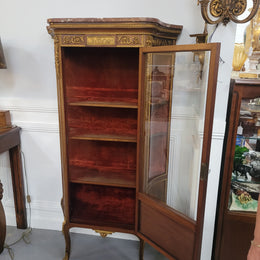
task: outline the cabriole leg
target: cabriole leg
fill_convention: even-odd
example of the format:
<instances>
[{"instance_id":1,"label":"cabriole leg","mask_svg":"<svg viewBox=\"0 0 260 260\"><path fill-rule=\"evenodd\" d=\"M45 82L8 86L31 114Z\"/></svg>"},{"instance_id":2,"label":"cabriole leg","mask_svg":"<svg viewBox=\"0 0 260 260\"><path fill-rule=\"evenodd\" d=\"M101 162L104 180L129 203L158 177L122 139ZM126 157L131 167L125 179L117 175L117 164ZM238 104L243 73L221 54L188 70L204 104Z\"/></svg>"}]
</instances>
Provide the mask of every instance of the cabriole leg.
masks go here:
<instances>
[{"instance_id":1,"label":"cabriole leg","mask_svg":"<svg viewBox=\"0 0 260 260\"><path fill-rule=\"evenodd\" d=\"M64 236L65 242L65 258L64 256L63 260L69 260L71 247L71 243L69 231L69 228L65 220L63 223L63 226L62 231Z\"/></svg>"}]
</instances>

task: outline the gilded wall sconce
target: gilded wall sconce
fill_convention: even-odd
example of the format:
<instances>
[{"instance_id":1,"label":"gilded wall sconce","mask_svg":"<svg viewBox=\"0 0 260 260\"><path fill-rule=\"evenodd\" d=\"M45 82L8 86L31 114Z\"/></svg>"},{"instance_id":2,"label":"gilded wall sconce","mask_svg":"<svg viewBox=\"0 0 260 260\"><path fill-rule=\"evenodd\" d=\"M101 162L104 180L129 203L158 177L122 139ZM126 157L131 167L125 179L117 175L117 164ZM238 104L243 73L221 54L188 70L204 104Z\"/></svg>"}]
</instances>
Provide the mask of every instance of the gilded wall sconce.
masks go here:
<instances>
[{"instance_id":1,"label":"gilded wall sconce","mask_svg":"<svg viewBox=\"0 0 260 260\"><path fill-rule=\"evenodd\" d=\"M253 4L252 8L249 15L247 17L240 20L239 17L241 15L247 10L247 0L198 0L198 6L200 3L201 9L201 13L204 20L209 24L218 24L222 22L225 26L229 21L232 21L236 23L244 23L250 21L255 15L259 7L259 4L260 0L252 0Z\"/></svg>"}]
</instances>

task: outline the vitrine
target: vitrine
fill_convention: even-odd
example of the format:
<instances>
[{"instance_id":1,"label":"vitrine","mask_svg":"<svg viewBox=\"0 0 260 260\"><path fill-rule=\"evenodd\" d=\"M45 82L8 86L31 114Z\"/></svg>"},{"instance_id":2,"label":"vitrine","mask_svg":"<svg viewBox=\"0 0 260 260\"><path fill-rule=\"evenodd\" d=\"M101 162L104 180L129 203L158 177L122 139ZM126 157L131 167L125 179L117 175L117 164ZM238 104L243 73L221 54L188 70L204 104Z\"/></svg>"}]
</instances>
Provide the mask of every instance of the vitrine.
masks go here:
<instances>
[{"instance_id":1,"label":"vitrine","mask_svg":"<svg viewBox=\"0 0 260 260\"><path fill-rule=\"evenodd\" d=\"M57 76L63 185L63 194L62 205L65 219L63 227L66 243L66 254L65 259L69 259L70 249L69 228L74 227L91 228L100 232L103 236L108 232L125 232L137 235L141 242L140 259L142 259L143 240L148 242L171 259L198 259L200 250L208 164L214 106L219 49L219 44L209 44L182 46L174 46L183 26L170 25L151 18L107 18L103 19L49 19L48 31L54 37L56 70ZM175 121L179 128L179 136L185 141L177 149L171 142L175 133ZM187 158L177 167L173 166L174 153ZM182 195L178 194L181 187ZM166 45L161 47L152 46Z\"/></svg>"},{"instance_id":2,"label":"vitrine","mask_svg":"<svg viewBox=\"0 0 260 260\"><path fill-rule=\"evenodd\" d=\"M250 242L253 238L258 195L260 190L260 130L259 117L260 119L260 80L238 79L231 81L228 107L226 121L226 129L222 160L221 177L219 188L218 208L215 232L215 240L214 259L246 259L247 254L250 246Z\"/></svg>"}]
</instances>

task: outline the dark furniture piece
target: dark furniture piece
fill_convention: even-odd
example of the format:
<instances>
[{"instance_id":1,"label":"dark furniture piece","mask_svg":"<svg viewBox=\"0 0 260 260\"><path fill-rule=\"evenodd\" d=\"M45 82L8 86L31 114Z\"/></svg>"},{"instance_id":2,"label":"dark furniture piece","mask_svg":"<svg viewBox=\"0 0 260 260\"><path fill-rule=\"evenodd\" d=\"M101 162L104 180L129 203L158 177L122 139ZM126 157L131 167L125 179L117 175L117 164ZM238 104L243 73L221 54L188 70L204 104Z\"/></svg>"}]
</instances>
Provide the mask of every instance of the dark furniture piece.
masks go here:
<instances>
[{"instance_id":1,"label":"dark furniture piece","mask_svg":"<svg viewBox=\"0 0 260 260\"><path fill-rule=\"evenodd\" d=\"M260 98L260 80L231 80L228 108L226 120L226 129L223 150L220 184L219 185L219 193L217 214L215 230L215 238L213 254L213 259L226 260L232 259L241 260L246 258L253 236L255 221L258 194L260 189L260 178L256 178L256 172L260 177L260 145L260 126L259 122L260 114L260 106L255 99Z\"/></svg>"},{"instance_id":2,"label":"dark furniture piece","mask_svg":"<svg viewBox=\"0 0 260 260\"><path fill-rule=\"evenodd\" d=\"M207 44L183 46L174 46L183 26L169 25L152 18L56 19L48 19L48 31L53 36L55 45L55 61L57 74L63 189L62 205L65 219L63 229L66 242L66 250L65 259L69 259L70 249L69 229L73 227L90 228L98 231L104 236L110 232L122 232L136 234L140 239L140 259L142 259L143 240L148 242L170 259L199 259L200 252L210 146L219 52L219 44ZM170 138L174 136L170 122L175 120L186 130L191 130L183 137L186 143L175 149L175 156L180 152L187 161L173 172L171 167L173 154L170 155ZM183 209L182 198L176 199L179 180L183 186L182 194L187 200L187 208ZM173 116L172 111L180 115ZM183 131L177 131L180 136Z\"/></svg>"},{"instance_id":3,"label":"dark furniture piece","mask_svg":"<svg viewBox=\"0 0 260 260\"><path fill-rule=\"evenodd\" d=\"M15 207L16 216L17 228L26 229L27 227L26 209L24 187L22 165L21 161L20 148L20 127L14 127L8 129L0 130L0 153L4 152L9 151L10 162L12 178ZM2 252L5 239L6 231L5 220L5 216L1 201L3 193L2 185L0 181L0 252Z\"/></svg>"},{"instance_id":4,"label":"dark furniture piece","mask_svg":"<svg viewBox=\"0 0 260 260\"><path fill-rule=\"evenodd\" d=\"M5 215L2 203L1 201L3 196L3 189L1 181L0 183L0 232L1 230L0 235L0 254L1 254L4 248L4 244L6 233L6 222Z\"/></svg>"}]
</instances>

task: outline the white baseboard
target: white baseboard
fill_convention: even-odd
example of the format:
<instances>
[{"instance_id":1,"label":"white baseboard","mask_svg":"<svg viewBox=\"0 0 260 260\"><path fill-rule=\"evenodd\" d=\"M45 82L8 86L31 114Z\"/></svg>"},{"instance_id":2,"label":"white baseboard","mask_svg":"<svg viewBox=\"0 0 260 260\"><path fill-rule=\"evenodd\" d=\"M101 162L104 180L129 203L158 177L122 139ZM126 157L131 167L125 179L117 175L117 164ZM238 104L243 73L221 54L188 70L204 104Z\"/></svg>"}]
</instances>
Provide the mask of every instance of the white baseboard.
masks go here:
<instances>
[{"instance_id":1,"label":"white baseboard","mask_svg":"<svg viewBox=\"0 0 260 260\"><path fill-rule=\"evenodd\" d=\"M62 231L63 215L62 210L59 203L55 203L48 201L38 201L36 202L32 202L29 207L28 203L27 206L27 219L28 225L32 227L33 228L46 229ZM4 210L5 210L6 220L7 225L12 226L16 226L16 222L15 211L13 204L13 202L8 200L3 202Z\"/></svg>"},{"instance_id":2,"label":"white baseboard","mask_svg":"<svg viewBox=\"0 0 260 260\"><path fill-rule=\"evenodd\" d=\"M29 227L40 229L62 231L62 226L64 219L61 207L58 203L56 203L45 201L31 203L31 209L27 204L27 219ZM16 226L16 222L15 211L14 207L11 205L14 203L6 201L4 207L6 218L6 224L9 226ZM121 239L134 240L139 240L136 236L129 234L121 233L117 232L109 235L109 237ZM75 228L71 228L70 232L91 235L99 236L100 235L91 229Z\"/></svg>"}]
</instances>

